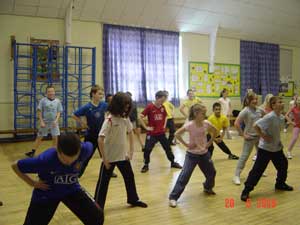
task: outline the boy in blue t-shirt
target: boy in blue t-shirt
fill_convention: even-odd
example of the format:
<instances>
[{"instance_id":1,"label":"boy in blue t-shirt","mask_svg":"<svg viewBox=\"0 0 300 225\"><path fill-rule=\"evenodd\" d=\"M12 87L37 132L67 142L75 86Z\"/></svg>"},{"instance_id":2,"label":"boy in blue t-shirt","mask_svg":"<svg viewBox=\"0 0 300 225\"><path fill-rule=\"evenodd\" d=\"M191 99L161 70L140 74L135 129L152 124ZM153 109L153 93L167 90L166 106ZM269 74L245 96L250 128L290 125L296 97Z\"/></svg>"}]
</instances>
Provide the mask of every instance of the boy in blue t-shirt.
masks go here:
<instances>
[{"instance_id":1,"label":"boy in blue t-shirt","mask_svg":"<svg viewBox=\"0 0 300 225\"><path fill-rule=\"evenodd\" d=\"M63 202L85 225L96 225L103 224L104 218L102 209L97 204L85 191L80 185L78 181L78 175L84 162L89 158L93 151L93 147L91 143L87 142L81 143L79 137L75 134L63 134L58 137L57 151L55 148L51 148L45 151L37 157L19 160L12 165L13 170L21 179L34 188L29 208L28 209L24 225L33 225L31 224L44 225L49 224L60 202ZM40 180L34 180L26 173L37 173Z\"/></svg>"},{"instance_id":2,"label":"boy in blue t-shirt","mask_svg":"<svg viewBox=\"0 0 300 225\"><path fill-rule=\"evenodd\" d=\"M59 125L59 119L61 114L63 110L62 105L59 99L55 97L55 90L53 86L48 86L46 89L46 97L42 98L39 103L38 105L37 112L38 118L40 122L40 126L38 130L37 137L34 143L32 150L24 154L28 156L29 157L33 157L36 151L41 144L42 142L43 137L46 137L50 132L53 140L52 147L56 147L57 145L57 138L60 134Z\"/></svg>"},{"instance_id":3,"label":"boy in blue t-shirt","mask_svg":"<svg viewBox=\"0 0 300 225\"><path fill-rule=\"evenodd\" d=\"M85 163L82 167L82 169L79 176L81 176L83 173L90 159L93 155L95 151L98 146L98 135L104 121L106 111L108 106L106 102L102 101L103 95L103 90L100 86L96 85L95 85L91 88L90 95L91 101L78 109L74 112L73 118L80 124L82 128L87 128L84 141L88 141L92 143L93 145L93 151L90 157ZM81 117L85 117L86 119L86 123L85 121L81 119Z\"/></svg>"}]
</instances>

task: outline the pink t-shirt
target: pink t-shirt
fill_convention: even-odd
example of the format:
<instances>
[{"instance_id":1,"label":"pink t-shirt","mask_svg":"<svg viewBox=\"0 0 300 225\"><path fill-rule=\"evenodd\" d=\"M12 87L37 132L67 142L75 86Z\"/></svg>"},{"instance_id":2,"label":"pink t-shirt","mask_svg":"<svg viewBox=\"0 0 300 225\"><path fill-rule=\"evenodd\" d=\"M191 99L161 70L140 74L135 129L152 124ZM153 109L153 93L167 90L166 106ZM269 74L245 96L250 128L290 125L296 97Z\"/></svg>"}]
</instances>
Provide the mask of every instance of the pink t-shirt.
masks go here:
<instances>
[{"instance_id":1,"label":"pink t-shirt","mask_svg":"<svg viewBox=\"0 0 300 225\"><path fill-rule=\"evenodd\" d=\"M293 107L291 111L293 115L293 119L295 124L297 124L294 126L300 128L300 109L297 108L299 107Z\"/></svg>"},{"instance_id":2,"label":"pink t-shirt","mask_svg":"<svg viewBox=\"0 0 300 225\"><path fill-rule=\"evenodd\" d=\"M190 149L187 150L187 151L192 153L201 155L205 154L208 150L206 147L207 143L207 131L210 126L212 126L210 122L204 119L203 124L201 127L198 127L194 121L190 121L185 124L184 126L185 130L189 132L189 144L192 145L197 145L197 147Z\"/></svg>"}]
</instances>

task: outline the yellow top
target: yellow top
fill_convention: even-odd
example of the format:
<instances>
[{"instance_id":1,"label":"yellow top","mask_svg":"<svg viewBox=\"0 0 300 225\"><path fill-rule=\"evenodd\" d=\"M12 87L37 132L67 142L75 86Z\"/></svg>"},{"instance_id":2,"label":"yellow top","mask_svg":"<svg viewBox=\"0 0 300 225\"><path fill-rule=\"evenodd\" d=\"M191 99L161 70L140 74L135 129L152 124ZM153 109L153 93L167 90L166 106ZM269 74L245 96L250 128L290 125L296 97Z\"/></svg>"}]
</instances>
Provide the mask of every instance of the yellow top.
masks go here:
<instances>
[{"instance_id":1,"label":"yellow top","mask_svg":"<svg viewBox=\"0 0 300 225\"><path fill-rule=\"evenodd\" d=\"M166 100L163 104L163 105L165 108L167 115L167 119L169 119L173 118L173 114L172 116L175 107L174 106L171 102L167 101Z\"/></svg>"},{"instance_id":2,"label":"yellow top","mask_svg":"<svg viewBox=\"0 0 300 225\"><path fill-rule=\"evenodd\" d=\"M214 113L213 114L209 116L208 121L209 121L215 126L218 131L219 134L221 129L222 130L223 128L227 128L229 125L229 121L227 117L225 115L221 114L220 117L216 117Z\"/></svg>"},{"instance_id":3,"label":"yellow top","mask_svg":"<svg viewBox=\"0 0 300 225\"><path fill-rule=\"evenodd\" d=\"M189 110L191 107L191 106L197 103L201 103L201 100L198 98L194 98L193 100L187 99L183 102L183 105L187 107Z\"/></svg>"}]
</instances>

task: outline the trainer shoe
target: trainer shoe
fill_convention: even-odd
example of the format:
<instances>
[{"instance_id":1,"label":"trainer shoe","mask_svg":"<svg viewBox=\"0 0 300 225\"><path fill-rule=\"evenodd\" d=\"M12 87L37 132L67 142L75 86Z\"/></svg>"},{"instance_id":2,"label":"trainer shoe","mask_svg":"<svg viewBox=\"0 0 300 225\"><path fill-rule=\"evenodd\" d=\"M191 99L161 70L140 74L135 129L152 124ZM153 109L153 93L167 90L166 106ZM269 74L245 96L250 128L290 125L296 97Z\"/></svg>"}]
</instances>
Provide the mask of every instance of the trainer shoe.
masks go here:
<instances>
[{"instance_id":1,"label":"trainer shoe","mask_svg":"<svg viewBox=\"0 0 300 225\"><path fill-rule=\"evenodd\" d=\"M208 195L216 195L216 193L212 190L214 189L208 189L204 188L203 192Z\"/></svg>"},{"instance_id":2,"label":"trainer shoe","mask_svg":"<svg viewBox=\"0 0 300 225\"><path fill-rule=\"evenodd\" d=\"M169 202L169 206L173 208L175 208L177 205L177 201L173 199L170 199Z\"/></svg>"},{"instance_id":3,"label":"trainer shoe","mask_svg":"<svg viewBox=\"0 0 300 225\"><path fill-rule=\"evenodd\" d=\"M247 200L249 197L249 192L248 192L244 190L243 190L240 198L241 198L242 201L247 201Z\"/></svg>"},{"instance_id":4,"label":"trainer shoe","mask_svg":"<svg viewBox=\"0 0 300 225\"><path fill-rule=\"evenodd\" d=\"M228 159L238 160L239 158L239 157L233 154L232 154L228 156Z\"/></svg>"},{"instance_id":5,"label":"trainer shoe","mask_svg":"<svg viewBox=\"0 0 300 225\"><path fill-rule=\"evenodd\" d=\"M33 150L24 154L27 155L25 156L32 158L34 157L35 153L35 151Z\"/></svg>"},{"instance_id":6,"label":"trainer shoe","mask_svg":"<svg viewBox=\"0 0 300 225\"><path fill-rule=\"evenodd\" d=\"M233 179L233 183L237 185L240 185L241 184L240 179L240 177L238 176L234 176Z\"/></svg>"},{"instance_id":7,"label":"trainer shoe","mask_svg":"<svg viewBox=\"0 0 300 225\"><path fill-rule=\"evenodd\" d=\"M275 184L275 188L276 190L289 191L293 191L293 187L288 185L285 183L281 184Z\"/></svg>"},{"instance_id":8,"label":"trainer shoe","mask_svg":"<svg viewBox=\"0 0 300 225\"><path fill-rule=\"evenodd\" d=\"M117 178L117 174L113 172L111 176L113 178Z\"/></svg>"},{"instance_id":9,"label":"trainer shoe","mask_svg":"<svg viewBox=\"0 0 300 225\"><path fill-rule=\"evenodd\" d=\"M149 206L147 204L139 200L135 202L130 203L132 202L128 203L130 204L134 207L148 208L147 207Z\"/></svg>"},{"instance_id":10,"label":"trainer shoe","mask_svg":"<svg viewBox=\"0 0 300 225\"><path fill-rule=\"evenodd\" d=\"M142 167L141 172L141 173L145 173L149 170L149 166L146 164Z\"/></svg>"},{"instance_id":11,"label":"trainer shoe","mask_svg":"<svg viewBox=\"0 0 300 225\"><path fill-rule=\"evenodd\" d=\"M287 157L288 159L292 159L292 155L290 151L287 152Z\"/></svg>"},{"instance_id":12,"label":"trainer shoe","mask_svg":"<svg viewBox=\"0 0 300 225\"><path fill-rule=\"evenodd\" d=\"M254 161L256 161L257 157L257 155L254 155L252 159Z\"/></svg>"},{"instance_id":13,"label":"trainer shoe","mask_svg":"<svg viewBox=\"0 0 300 225\"><path fill-rule=\"evenodd\" d=\"M182 168L182 167L179 163L175 162L172 162L171 164L171 168L183 169Z\"/></svg>"}]
</instances>

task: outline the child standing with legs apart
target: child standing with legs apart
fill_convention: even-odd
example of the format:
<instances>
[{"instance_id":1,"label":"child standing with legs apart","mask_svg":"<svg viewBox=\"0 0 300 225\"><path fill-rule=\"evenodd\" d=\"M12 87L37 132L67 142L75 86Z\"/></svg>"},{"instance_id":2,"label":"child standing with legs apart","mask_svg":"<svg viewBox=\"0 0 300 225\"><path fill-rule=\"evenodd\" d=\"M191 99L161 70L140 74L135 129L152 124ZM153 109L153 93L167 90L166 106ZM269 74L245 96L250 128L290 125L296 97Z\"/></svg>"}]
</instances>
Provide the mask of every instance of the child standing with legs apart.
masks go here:
<instances>
[{"instance_id":1,"label":"child standing with legs apart","mask_svg":"<svg viewBox=\"0 0 300 225\"><path fill-rule=\"evenodd\" d=\"M292 107L286 114L285 116L288 122L294 126L293 131L293 136L288 147L288 150L287 155L288 159L292 159L292 155L291 152L299 136L300 128L300 98L297 98L296 102L296 106ZM290 117L294 118L293 119L293 121L292 121Z\"/></svg>"},{"instance_id":2,"label":"child standing with legs apart","mask_svg":"<svg viewBox=\"0 0 300 225\"><path fill-rule=\"evenodd\" d=\"M55 148L51 148L45 151L35 158L29 158L18 161L12 165L13 170L21 179L34 188L29 208L28 209L24 225L45 225L49 224L60 202L62 202L86 225L102 225L104 220L103 212L93 199L89 195L80 185L78 182L78 177L81 165L91 156L93 149L92 143L87 142L81 143L79 137L75 134L63 134L58 137L57 151ZM33 173L38 174L39 180L34 180L26 173ZM65 220L64 224L69 224Z\"/></svg>"},{"instance_id":3,"label":"child standing with legs apart","mask_svg":"<svg viewBox=\"0 0 300 225\"><path fill-rule=\"evenodd\" d=\"M110 113L104 122L99 134L98 143L103 159L101 166L95 193L95 199L104 210L104 208L108 189L110 178L115 166L117 166L123 177L125 183L127 194L127 203L133 205L131 206L147 207L147 204L139 200L138 194L137 194L134 176L130 161L132 159L134 147L133 142L133 138L132 125L128 117L132 106L132 102L131 98L128 94L119 92L113 96L112 100L108 107L108 112ZM127 145L127 133L129 136L129 152L126 151Z\"/></svg>"},{"instance_id":4,"label":"child standing with legs apart","mask_svg":"<svg viewBox=\"0 0 300 225\"><path fill-rule=\"evenodd\" d=\"M293 187L290 186L285 183L287 178L288 161L283 152L283 146L280 139L280 130L284 125L284 117L281 113L283 109L284 105L281 98L277 96L273 96L270 100L270 105L273 110L262 118L255 122L254 127L260 138L258 147L257 158L251 170L245 183L245 187L241 195L241 200L245 201L249 198L249 194L254 188L257 184L266 168L270 159L277 170L277 175L275 187L276 190L292 191Z\"/></svg>"},{"instance_id":5,"label":"child standing with legs apart","mask_svg":"<svg viewBox=\"0 0 300 225\"><path fill-rule=\"evenodd\" d=\"M141 170L142 173L146 173L149 169L150 155L156 143L159 141L166 153L167 157L171 163L171 167L180 169L182 168L178 163L174 161L174 155L172 151L171 147L165 134L165 131L167 119L167 113L163 104L167 100L167 95L165 91L158 91L155 96L155 102L148 104L144 111L140 115L140 123L147 131L146 141L145 145L144 154L144 165ZM147 127L142 119L147 116L148 118L148 125Z\"/></svg>"},{"instance_id":6,"label":"child standing with legs apart","mask_svg":"<svg viewBox=\"0 0 300 225\"><path fill-rule=\"evenodd\" d=\"M87 128L84 141L90 141L93 145L93 153L83 166L79 176L82 176L86 168L96 149L97 147L99 151L98 144L98 135L104 121L105 115L107 108L107 103L102 100L103 98L103 88L97 85L95 85L91 88L90 93L90 95L91 101L78 109L74 112L73 119L74 119L80 124L82 128ZM85 121L81 119L81 117L85 117L86 119L86 123Z\"/></svg>"},{"instance_id":7,"label":"child standing with legs apart","mask_svg":"<svg viewBox=\"0 0 300 225\"><path fill-rule=\"evenodd\" d=\"M57 138L60 134L59 125L59 119L62 112L62 107L61 103L59 99L55 98L55 90L53 86L48 86L46 89L46 97L42 98L39 103L38 108L38 112L37 112L39 120L40 120L40 127L38 131L37 137L33 146L32 151L25 153L28 157L33 157L36 151L41 144L42 142L43 137L47 137L50 132L52 137L53 143L52 145L55 149L57 145Z\"/></svg>"},{"instance_id":8,"label":"child standing with legs apart","mask_svg":"<svg viewBox=\"0 0 300 225\"><path fill-rule=\"evenodd\" d=\"M208 148L212 143L217 134L217 130L209 121L205 120L206 109L204 105L199 104L195 104L190 108L189 117L189 121L175 133L176 138L188 149L185 157L185 161L181 172L172 191L169 196L169 205L172 207L176 207L178 198L180 197L186 186L189 180L196 165L198 165L200 169L204 174L207 180L203 184L204 188L204 192L210 195L214 195L215 193L213 189L215 182L216 171L212 162ZM189 143L187 143L183 140L182 135L185 132L189 132ZM207 142L207 132L211 133L212 138Z\"/></svg>"},{"instance_id":9,"label":"child standing with legs apart","mask_svg":"<svg viewBox=\"0 0 300 225\"><path fill-rule=\"evenodd\" d=\"M239 133L243 136L244 140L243 149L240 157L235 171L235 175L233 178L233 183L240 186L240 175L245 166L246 162L250 155L254 146L257 148L258 146L259 136L253 126L255 122L259 119L264 116L264 111L260 108L257 107L258 100L257 95L253 92L251 92L246 95L245 100L245 107L239 114L234 124ZM245 126L242 131L241 127L242 122Z\"/></svg>"}]
</instances>

